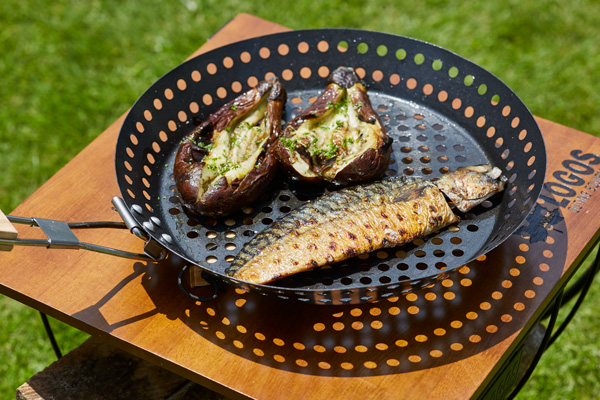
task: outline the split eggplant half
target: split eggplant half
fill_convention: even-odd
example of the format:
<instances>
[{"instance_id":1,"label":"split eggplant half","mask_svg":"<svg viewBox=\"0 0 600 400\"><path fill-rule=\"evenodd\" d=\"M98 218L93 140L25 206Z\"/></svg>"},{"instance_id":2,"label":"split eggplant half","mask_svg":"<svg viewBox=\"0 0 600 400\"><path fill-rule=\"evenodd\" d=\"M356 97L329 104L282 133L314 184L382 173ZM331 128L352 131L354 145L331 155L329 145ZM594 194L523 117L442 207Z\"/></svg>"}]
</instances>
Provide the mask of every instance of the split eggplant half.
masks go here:
<instances>
[{"instance_id":1,"label":"split eggplant half","mask_svg":"<svg viewBox=\"0 0 600 400\"><path fill-rule=\"evenodd\" d=\"M282 129L282 116L285 107L286 93L281 83L275 77L261 82L254 88L242 94L213 113L181 142L175 159L174 174L177 188L186 207L199 215L218 216L230 214L256 199L265 192L277 171L277 159L274 152L275 145Z\"/></svg>"},{"instance_id":2,"label":"split eggplant half","mask_svg":"<svg viewBox=\"0 0 600 400\"><path fill-rule=\"evenodd\" d=\"M387 134L379 117L372 107L365 86L359 79L352 68L340 67L332 72L328 79L328 84L323 92L313 104L288 123L276 147L276 153L282 168L292 180L307 182L328 182L340 185L346 185L370 181L379 177L387 170L392 150L392 140Z\"/></svg>"}]
</instances>

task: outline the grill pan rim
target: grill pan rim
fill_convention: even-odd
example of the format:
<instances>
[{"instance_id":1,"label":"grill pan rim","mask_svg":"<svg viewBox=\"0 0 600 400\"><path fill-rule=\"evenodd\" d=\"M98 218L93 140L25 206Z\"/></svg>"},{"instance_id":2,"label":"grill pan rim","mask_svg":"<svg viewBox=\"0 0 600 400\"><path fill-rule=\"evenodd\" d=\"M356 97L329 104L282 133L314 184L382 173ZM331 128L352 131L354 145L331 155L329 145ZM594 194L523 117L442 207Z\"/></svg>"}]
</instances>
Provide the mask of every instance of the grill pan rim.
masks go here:
<instances>
[{"instance_id":1,"label":"grill pan rim","mask_svg":"<svg viewBox=\"0 0 600 400\"><path fill-rule=\"evenodd\" d=\"M537 164L542 166L537 172L543 179L546 167L546 156L544 139L534 118L530 111L517 95L501 80L495 75L469 60L453 52L436 45L417 39L404 36L375 31L339 28L327 28L325 29L311 29L271 34L230 44L202 54L188 60L169 71L160 78L143 93L136 101L126 117L118 137L115 154L115 171L121 195L130 209L133 204L126 192L127 183L123 181L124 167L123 169L124 152L130 132L127 127L134 118L133 114L139 103L149 95L153 95L159 82L195 64L200 60L213 55L231 53L233 49L250 48L260 46L262 42L275 38L283 40L287 38L299 40L305 37L320 36L324 38L335 37L341 35L348 38L353 38L355 43L363 38L375 35L397 40L410 42L426 49L430 48L437 52L445 53L449 56L469 65L470 67L492 79L510 94L510 104L516 104L521 107L519 115L533 125L533 131L529 130L529 135L538 135L536 145L533 150L537 158ZM313 297L325 289L298 288L290 289L268 284L260 285L250 285L244 282L228 277L197 262L184 251L178 243L169 243L164 237L150 230L148 234L156 240L170 252L197 266L209 272L246 289L256 288L279 294L289 291L312 293ZM519 223L512 227L503 239L497 241L491 246L485 249L485 254L500 244L520 227L535 204L541 191L541 184L537 184L537 189L531 197L530 204L521 212L524 216ZM371 288L386 290L396 287L398 283L363 285L357 289L364 290ZM148 221L136 213L132 213L134 218L142 225ZM452 268L448 273L478 257L474 256L466 262ZM495 225L503 224L498 218ZM422 104L424 108L430 105ZM345 290L345 288L331 290ZM136 167L141 169L141 164Z\"/></svg>"}]
</instances>

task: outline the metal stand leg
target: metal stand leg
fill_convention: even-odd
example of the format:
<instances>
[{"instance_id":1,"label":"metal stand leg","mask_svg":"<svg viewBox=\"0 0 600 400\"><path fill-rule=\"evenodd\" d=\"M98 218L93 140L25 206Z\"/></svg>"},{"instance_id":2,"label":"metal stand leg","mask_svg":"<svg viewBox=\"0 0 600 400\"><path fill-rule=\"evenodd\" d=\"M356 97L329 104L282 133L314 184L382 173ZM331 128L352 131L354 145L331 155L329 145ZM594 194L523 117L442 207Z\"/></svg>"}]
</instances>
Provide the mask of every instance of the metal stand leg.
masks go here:
<instances>
[{"instance_id":1,"label":"metal stand leg","mask_svg":"<svg viewBox=\"0 0 600 400\"><path fill-rule=\"evenodd\" d=\"M583 302L590 288L595 276L600 270L600 248L599 246L594 262L582 275L579 279L566 290L561 291L553 303L543 315L542 320L550 317L544 338L536 355L523 377L507 398L512 399L516 396L531 376L541 357L545 350L554 343L570 322ZM576 296L578 295L577 301L573 306L567 316L558 328L553 332L558 313L561 307Z\"/></svg>"},{"instance_id":2,"label":"metal stand leg","mask_svg":"<svg viewBox=\"0 0 600 400\"><path fill-rule=\"evenodd\" d=\"M591 286L596 275L600 269L600 248L596 255L596 257L593 263L584 273L565 293L565 298L563 304L567 302L579 292L579 296L576 302L563 322L557 329L550 341L548 345L552 345L568 325L582 304Z\"/></svg>"},{"instance_id":3,"label":"metal stand leg","mask_svg":"<svg viewBox=\"0 0 600 400\"><path fill-rule=\"evenodd\" d=\"M50 341L56 356L59 360L62 356L62 353L55 338L48 319L46 314L40 312L40 315L42 320L48 337Z\"/></svg>"},{"instance_id":4,"label":"metal stand leg","mask_svg":"<svg viewBox=\"0 0 600 400\"><path fill-rule=\"evenodd\" d=\"M548 323L547 329L539 349L527 370L522 378L507 398L513 400L528 380L532 374L545 350L548 346L551 339L553 329L562 303L563 291L561 291L554 302L550 319Z\"/></svg>"}]
</instances>

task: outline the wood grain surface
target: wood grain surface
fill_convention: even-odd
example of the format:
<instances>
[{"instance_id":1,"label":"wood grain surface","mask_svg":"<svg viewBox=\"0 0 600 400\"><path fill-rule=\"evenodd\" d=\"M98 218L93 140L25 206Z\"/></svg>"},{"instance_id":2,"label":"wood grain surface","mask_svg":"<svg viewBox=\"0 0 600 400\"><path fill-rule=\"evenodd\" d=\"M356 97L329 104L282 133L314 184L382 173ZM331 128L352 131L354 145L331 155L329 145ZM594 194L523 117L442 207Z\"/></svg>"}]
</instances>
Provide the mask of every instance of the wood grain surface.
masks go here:
<instances>
[{"instance_id":1,"label":"wood grain surface","mask_svg":"<svg viewBox=\"0 0 600 400\"><path fill-rule=\"evenodd\" d=\"M468 398L481 395L535 322L598 238L600 196L596 194L600 172L600 140L590 135L538 118L545 139L549 161L543 199L537 204L533 219L502 245L431 288L360 306L310 306L277 300L228 288L214 303L195 303L178 290L176 280L183 263L174 256L157 264L124 259L82 251L16 247L10 252L0 254L0 292L130 352L229 397L270 399L343 398L378 399L394 398L421 399ZM124 115L16 209L12 214L72 221L121 220L111 208L111 198L120 194L114 175L114 147ZM247 14L240 14L213 36L196 54L234 41L288 29ZM127 231L87 230L78 233L80 240L138 252L144 243ZM40 237L36 228L19 227L19 237ZM510 379L493 387L492 395L509 389ZM200 293L209 293L211 288L202 288Z\"/></svg>"}]
</instances>

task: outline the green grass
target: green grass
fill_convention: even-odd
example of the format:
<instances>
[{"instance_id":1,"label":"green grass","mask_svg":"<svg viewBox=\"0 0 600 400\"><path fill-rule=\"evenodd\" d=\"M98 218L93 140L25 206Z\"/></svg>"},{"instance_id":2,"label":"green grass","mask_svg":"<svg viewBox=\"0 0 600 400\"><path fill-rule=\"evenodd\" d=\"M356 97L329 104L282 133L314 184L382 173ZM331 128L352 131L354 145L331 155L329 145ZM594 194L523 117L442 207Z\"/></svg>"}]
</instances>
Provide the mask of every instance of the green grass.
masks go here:
<instances>
[{"instance_id":1,"label":"green grass","mask_svg":"<svg viewBox=\"0 0 600 400\"><path fill-rule=\"evenodd\" d=\"M600 20L600 3L593 0L578 1L520 0L500 2L484 1L450 3L431 0L422 2L333 0L322 2L296 0L293 7L282 7L279 2L252 2L238 0L202 1L111 1L3 0L0 4L0 160L4 168L0 183L0 209L8 213L44 182L127 109L148 86L198 48L208 37L239 12L248 12L292 28L346 27L385 31L429 41L461 54L491 71L512 87L535 114L596 135L600 134L600 90L600 57L597 30ZM600 316L600 282L596 282L588 300L564 335L545 356L520 398L596 399L600 393L600 339L597 328ZM5 297L0 297L0 398L14 398L14 389L53 360L52 350L44 336L42 325L37 313ZM60 343L65 351L76 346L87 336L61 323L52 320Z\"/></svg>"}]
</instances>

